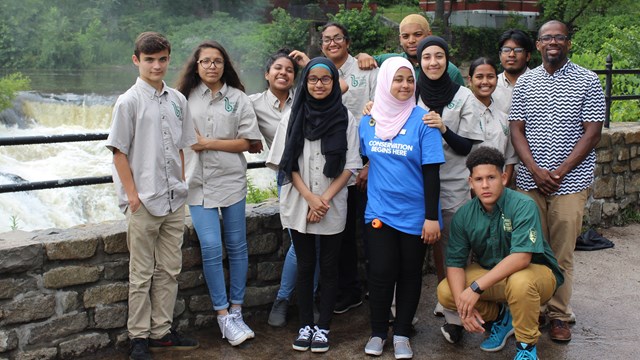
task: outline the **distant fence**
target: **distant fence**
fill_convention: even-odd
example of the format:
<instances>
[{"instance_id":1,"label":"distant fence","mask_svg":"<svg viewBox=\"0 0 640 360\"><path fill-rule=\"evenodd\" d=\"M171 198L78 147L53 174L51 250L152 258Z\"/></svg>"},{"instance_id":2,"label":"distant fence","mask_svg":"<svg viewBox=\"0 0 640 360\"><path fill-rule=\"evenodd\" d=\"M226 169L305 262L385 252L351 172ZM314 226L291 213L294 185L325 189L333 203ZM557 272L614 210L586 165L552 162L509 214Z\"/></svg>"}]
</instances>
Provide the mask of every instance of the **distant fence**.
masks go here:
<instances>
[{"instance_id":1,"label":"distant fence","mask_svg":"<svg viewBox=\"0 0 640 360\"><path fill-rule=\"evenodd\" d=\"M78 186L103 184L113 182L112 176L104 176L100 177L89 177L54 180L38 182L25 182L14 184L8 184L0 185L0 193L16 192ZM109 133L92 133L88 134L73 134L42 136L10 137L0 137L0 146L28 145L37 144L106 140ZM613 61L611 55L607 55L605 70L593 70L597 75L605 75L605 95L606 109L604 127L609 129L610 117L610 110L612 101L631 100L636 100L640 99L640 94L632 95L618 95L614 96L611 94L612 90L613 75L636 75L640 74L640 69L621 69L613 70ZM261 162L251 162L247 163L248 169L265 168L265 161Z\"/></svg>"}]
</instances>

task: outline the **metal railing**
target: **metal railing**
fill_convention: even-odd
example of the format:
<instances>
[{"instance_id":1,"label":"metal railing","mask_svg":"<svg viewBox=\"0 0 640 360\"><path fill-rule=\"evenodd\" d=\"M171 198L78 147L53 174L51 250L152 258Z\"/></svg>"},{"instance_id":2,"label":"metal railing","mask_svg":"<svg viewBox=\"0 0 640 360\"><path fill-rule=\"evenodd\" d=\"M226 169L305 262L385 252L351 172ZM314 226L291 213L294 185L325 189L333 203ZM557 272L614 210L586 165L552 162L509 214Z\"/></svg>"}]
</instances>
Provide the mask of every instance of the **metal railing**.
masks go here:
<instances>
[{"instance_id":1,"label":"metal railing","mask_svg":"<svg viewBox=\"0 0 640 360\"><path fill-rule=\"evenodd\" d=\"M23 182L15 184L8 184L0 185L0 193L16 192L56 188L101 184L113 182L112 176L102 176L100 177L90 177L34 182ZM107 140L108 133L90 133L88 134L76 134L41 136L11 137L0 137L0 146L28 145L35 144L89 141ZM636 95L611 95L612 89L612 75L636 75L640 74L640 69L625 69L613 70L613 61L611 55L607 55L605 70L593 70L597 75L605 75L605 101L606 105L604 126L609 129L610 117L611 101L632 100L636 100L640 99L640 94ZM251 162L247 163L248 169L265 168L265 161L261 162Z\"/></svg>"},{"instance_id":2,"label":"metal railing","mask_svg":"<svg viewBox=\"0 0 640 360\"><path fill-rule=\"evenodd\" d=\"M619 95L613 96L611 95L612 89L612 75L640 75L640 69L623 69L613 70L613 63L612 56L608 55L606 59L605 70L592 70L599 75L605 75L605 103L606 105L604 127L609 129L610 119L610 112L612 101L627 100L636 100L640 99L640 94L634 95Z\"/></svg>"},{"instance_id":3,"label":"metal railing","mask_svg":"<svg viewBox=\"0 0 640 360\"><path fill-rule=\"evenodd\" d=\"M0 193L16 192L58 188L89 185L93 185L109 183L113 182L112 176L101 176L99 177L89 177L32 182L23 182L12 184L4 184L0 185ZM8 137L0 137L0 146L30 145L35 144L60 143L90 141L106 140L109 133L89 133L87 134L73 134L40 136ZM247 165L248 169L263 168L266 166L264 161L259 162L249 162Z\"/></svg>"}]
</instances>

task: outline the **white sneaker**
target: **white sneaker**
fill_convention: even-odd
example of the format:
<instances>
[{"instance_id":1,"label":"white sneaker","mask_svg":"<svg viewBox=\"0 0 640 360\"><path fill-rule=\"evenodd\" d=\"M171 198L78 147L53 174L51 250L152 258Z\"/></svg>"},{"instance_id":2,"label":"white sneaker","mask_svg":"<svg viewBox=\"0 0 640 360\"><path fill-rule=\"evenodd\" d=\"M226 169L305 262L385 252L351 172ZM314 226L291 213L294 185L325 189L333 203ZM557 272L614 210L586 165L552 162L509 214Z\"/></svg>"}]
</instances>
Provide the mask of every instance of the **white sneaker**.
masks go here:
<instances>
[{"instance_id":1,"label":"white sneaker","mask_svg":"<svg viewBox=\"0 0 640 360\"><path fill-rule=\"evenodd\" d=\"M233 346L239 345L248 339L249 334L245 333L237 324L235 320L235 317L232 313L227 315L217 315L217 321L221 331L223 338L226 338L229 343Z\"/></svg>"},{"instance_id":2,"label":"white sneaker","mask_svg":"<svg viewBox=\"0 0 640 360\"><path fill-rule=\"evenodd\" d=\"M248 338L251 339L255 337L255 335L254 331L250 328L248 326L243 320L242 312L240 307L231 307L230 310L230 314L234 316L234 320L235 322L241 330L248 334Z\"/></svg>"},{"instance_id":3,"label":"white sneaker","mask_svg":"<svg viewBox=\"0 0 640 360\"><path fill-rule=\"evenodd\" d=\"M436 316L440 317L444 317L444 309L443 305L438 302L436 305L435 309L433 310L433 314Z\"/></svg>"},{"instance_id":4,"label":"white sneaker","mask_svg":"<svg viewBox=\"0 0 640 360\"><path fill-rule=\"evenodd\" d=\"M394 348L394 354L396 359L410 359L414 356L410 345L408 337L400 336L395 336L395 334L393 338Z\"/></svg>"},{"instance_id":5,"label":"white sneaker","mask_svg":"<svg viewBox=\"0 0 640 360\"><path fill-rule=\"evenodd\" d=\"M366 354L371 355L379 356L382 354L384 346L386 341L379 337L371 337L367 343L364 350Z\"/></svg>"}]
</instances>

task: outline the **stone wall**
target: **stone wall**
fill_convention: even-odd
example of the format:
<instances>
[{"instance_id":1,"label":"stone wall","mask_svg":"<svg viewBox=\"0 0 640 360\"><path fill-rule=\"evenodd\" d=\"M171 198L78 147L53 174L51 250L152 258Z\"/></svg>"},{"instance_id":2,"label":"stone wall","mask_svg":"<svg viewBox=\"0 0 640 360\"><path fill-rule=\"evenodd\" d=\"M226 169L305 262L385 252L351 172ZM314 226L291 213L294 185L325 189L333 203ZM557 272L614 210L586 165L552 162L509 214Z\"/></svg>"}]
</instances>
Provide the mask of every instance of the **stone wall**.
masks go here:
<instances>
[{"instance_id":1,"label":"stone wall","mask_svg":"<svg viewBox=\"0 0 640 360\"><path fill-rule=\"evenodd\" d=\"M603 129L601 140L596 148L597 162L595 170L595 180L585 209L586 225L597 227L606 227L623 224L627 215L640 209L639 201L640 185L640 123L611 123L610 129Z\"/></svg>"},{"instance_id":2,"label":"stone wall","mask_svg":"<svg viewBox=\"0 0 640 360\"><path fill-rule=\"evenodd\" d=\"M68 359L92 353L100 348L127 346L126 330L128 283L128 254L124 221L94 225L80 226L65 230L53 229L31 232L16 231L0 234L0 359ZM245 299L245 309L250 313L268 310L278 289L284 255L290 243L288 237L284 237L279 218L277 203L269 202L247 209L247 228L249 259L248 280ZM174 312L174 325L180 330L215 326L215 317L202 272L199 243L188 216L184 236L182 272L179 276L179 293Z\"/></svg>"},{"instance_id":3,"label":"stone wall","mask_svg":"<svg viewBox=\"0 0 640 360\"><path fill-rule=\"evenodd\" d=\"M95 225L80 226L70 229L53 229L31 232L16 231L0 235L0 359L68 359L92 353L100 348L125 346L127 342L126 328L128 283L128 256L124 222L111 222ZM586 208L587 225L606 227L622 222L626 211L638 209L640 185L640 123L614 123L610 129L605 129L597 150L596 180L592 188ZM281 228L276 202L269 202L248 208L247 227L249 258L248 282L245 299L245 309L249 314L267 311L277 292L284 255L290 243ZM183 248L183 270L179 277L179 294L174 313L176 327L180 330L214 326L215 318L202 273L199 243L188 217Z\"/></svg>"}]
</instances>

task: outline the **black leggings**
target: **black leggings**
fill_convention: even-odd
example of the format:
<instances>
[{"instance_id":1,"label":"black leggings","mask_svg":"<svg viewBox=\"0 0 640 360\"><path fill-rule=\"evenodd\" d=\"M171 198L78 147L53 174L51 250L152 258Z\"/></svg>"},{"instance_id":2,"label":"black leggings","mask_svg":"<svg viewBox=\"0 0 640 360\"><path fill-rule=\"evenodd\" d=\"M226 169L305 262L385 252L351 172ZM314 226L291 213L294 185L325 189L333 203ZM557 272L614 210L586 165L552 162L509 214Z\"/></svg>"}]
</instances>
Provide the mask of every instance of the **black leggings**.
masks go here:
<instances>
[{"instance_id":1,"label":"black leggings","mask_svg":"<svg viewBox=\"0 0 640 360\"><path fill-rule=\"evenodd\" d=\"M397 230L385 224L379 229L373 228L369 222L365 227L368 234L368 241L370 262L369 285L369 298L371 317L372 336L378 336L384 339L387 335L389 314L395 287L396 291L396 315L394 323L394 335L409 337L411 330L411 323L416 311L420 298L422 282L422 271L426 250L426 246L419 235L410 235Z\"/></svg>"},{"instance_id":2,"label":"black leggings","mask_svg":"<svg viewBox=\"0 0 640 360\"><path fill-rule=\"evenodd\" d=\"M313 328L314 323L313 312L314 290L314 276L316 261L316 234L304 234L291 229L291 234L297 259L297 277L296 286L300 323L300 327L309 326ZM317 326L322 329L329 330L338 290L338 267L342 237L342 233L332 235L320 235L320 256L318 260L320 264L320 297L318 309L320 314Z\"/></svg>"}]
</instances>

